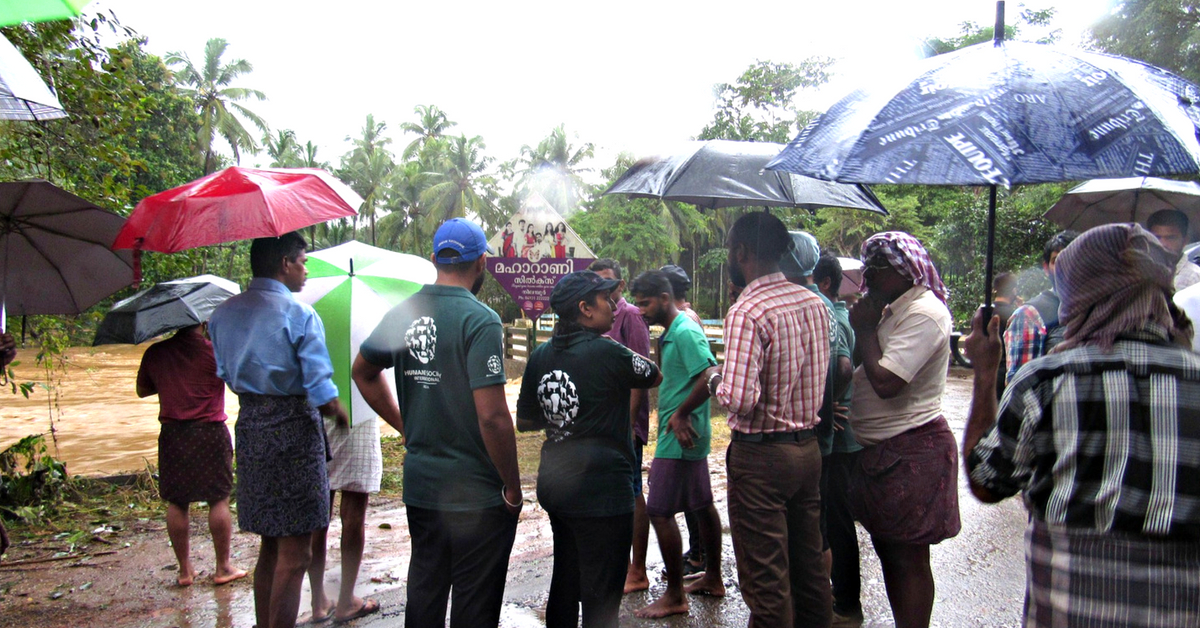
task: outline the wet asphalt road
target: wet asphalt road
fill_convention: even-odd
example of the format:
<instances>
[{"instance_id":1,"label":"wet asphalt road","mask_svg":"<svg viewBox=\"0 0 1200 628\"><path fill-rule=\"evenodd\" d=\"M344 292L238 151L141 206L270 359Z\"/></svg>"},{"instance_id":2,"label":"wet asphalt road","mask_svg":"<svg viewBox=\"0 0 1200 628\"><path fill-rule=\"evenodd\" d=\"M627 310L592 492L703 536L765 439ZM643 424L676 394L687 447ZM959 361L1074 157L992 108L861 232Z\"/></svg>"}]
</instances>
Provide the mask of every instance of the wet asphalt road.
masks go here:
<instances>
[{"instance_id":1,"label":"wet asphalt road","mask_svg":"<svg viewBox=\"0 0 1200 628\"><path fill-rule=\"evenodd\" d=\"M933 547L931 553L937 592L931 625L943 627L1020 627L1025 577L1023 541L1026 513L1022 504L1014 499L995 505L980 504L969 492L960 471L959 492L962 532L956 537ZM718 627L741 627L747 625L748 613L739 593L727 523L724 466L717 460L711 461L714 496L725 527L723 567L728 595L722 599L692 596L690 613L657 620L644 620L634 617L634 611L658 597L665 586L661 575L662 561L652 532L648 561L651 585L650 591L626 595L622 605L621 622L623 626ZM510 566L501 626L515 628L543 626L540 614L548 593L552 560L546 550L515 553ZM881 628L893 625L878 561L872 550L868 535L859 527L865 628ZM951 374L943 404L951 428L961 439L970 397L970 374L957 368ZM371 594L384 604L381 613L348 625L378 628L403 626L404 590L400 587ZM519 529L518 534L527 539L549 534L548 525L542 530ZM533 525L523 514L522 526Z\"/></svg>"}]
</instances>

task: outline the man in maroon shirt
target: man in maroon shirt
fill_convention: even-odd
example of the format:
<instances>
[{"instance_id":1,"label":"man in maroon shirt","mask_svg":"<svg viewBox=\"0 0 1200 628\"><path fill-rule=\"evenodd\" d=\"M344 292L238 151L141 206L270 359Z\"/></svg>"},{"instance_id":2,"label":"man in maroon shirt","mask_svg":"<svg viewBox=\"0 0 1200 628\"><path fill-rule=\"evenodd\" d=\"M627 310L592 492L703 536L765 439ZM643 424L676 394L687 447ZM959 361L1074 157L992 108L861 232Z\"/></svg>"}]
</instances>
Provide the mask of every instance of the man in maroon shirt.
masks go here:
<instances>
[{"instance_id":1,"label":"man in maroon shirt","mask_svg":"<svg viewBox=\"0 0 1200 628\"><path fill-rule=\"evenodd\" d=\"M246 576L246 572L232 565L229 559L232 524L229 502L232 485L232 447L224 410L225 383L216 376L216 364L212 346L200 324L179 330L170 338L149 347L144 355L138 372L136 389L139 398L158 394L160 406L159 466L160 494L168 504L166 520L169 537L179 565L177 583L181 586L191 586L196 575L191 565L189 537L189 503L197 501L209 503L209 527L216 555L216 568L213 584L222 585Z\"/></svg>"},{"instance_id":2,"label":"man in maroon shirt","mask_svg":"<svg viewBox=\"0 0 1200 628\"><path fill-rule=\"evenodd\" d=\"M632 555L624 589L625 593L649 589L645 566L650 526L642 483L642 473L641 466L644 447L648 440L649 398L646 389L632 389L630 399L630 413L633 423L638 480L637 495L635 503ZM607 279L620 281L610 295L618 303L614 311L614 319L612 329L604 335L642 356L649 357L650 353L649 329L637 307L627 302L622 295L625 286L620 265L615 259L603 258L590 263L588 269Z\"/></svg>"}]
</instances>

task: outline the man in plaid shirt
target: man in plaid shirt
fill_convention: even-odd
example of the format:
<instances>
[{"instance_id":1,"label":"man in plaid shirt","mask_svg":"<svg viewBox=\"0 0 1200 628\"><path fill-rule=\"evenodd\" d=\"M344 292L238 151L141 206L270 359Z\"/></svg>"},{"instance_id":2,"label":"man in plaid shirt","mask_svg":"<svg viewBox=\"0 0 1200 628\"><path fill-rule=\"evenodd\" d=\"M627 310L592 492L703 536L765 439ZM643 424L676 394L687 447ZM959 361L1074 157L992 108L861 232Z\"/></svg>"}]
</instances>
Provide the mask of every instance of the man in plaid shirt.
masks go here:
<instances>
[{"instance_id":1,"label":"man in plaid shirt","mask_svg":"<svg viewBox=\"0 0 1200 628\"><path fill-rule=\"evenodd\" d=\"M831 320L827 308L814 292L788 282L778 265L781 257L793 244L784 224L766 212L746 214L734 224L728 235L729 266L732 283L746 286L727 313L724 326L726 345L724 366L710 368L678 411L689 412L710 395L727 408L732 441L727 452L729 521L742 594L751 612L750 626L830 626L833 614L830 580L822 559L822 539L819 525L821 458L815 432L829 365Z\"/></svg>"},{"instance_id":2,"label":"man in plaid shirt","mask_svg":"<svg viewBox=\"0 0 1200 628\"><path fill-rule=\"evenodd\" d=\"M1007 359L1006 380L1010 381L1020 367L1031 360L1046 355L1061 339L1062 333L1058 317L1059 298L1054 288L1054 269L1058 254L1078 236L1077 232L1068 230L1058 233L1045 243L1043 251L1043 269L1052 284L1050 289L1046 290L1013 312L1004 335L1005 348Z\"/></svg>"},{"instance_id":3,"label":"man in plaid shirt","mask_svg":"<svg viewBox=\"0 0 1200 628\"><path fill-rule=\"evenodd\" d=\"M978 312L966 344L975 371L974 396L962 447L972 491L982 501L992 503L1021 492L1031 516L1026 538L1028 576L1025 626L1064 626L1193 627L1200 624L1200 462L1200 357L1191 351L1192 323L1170 305L1175 256L1162 248L1152 234L1134 224L1110 224L1087 231L1061 252L1055 269L1065 338L1051 354L1031 362L1011 380L997 411L994 373L999 361L998 318L991 319L986 337Z\"/></svg>"}]
</instances>

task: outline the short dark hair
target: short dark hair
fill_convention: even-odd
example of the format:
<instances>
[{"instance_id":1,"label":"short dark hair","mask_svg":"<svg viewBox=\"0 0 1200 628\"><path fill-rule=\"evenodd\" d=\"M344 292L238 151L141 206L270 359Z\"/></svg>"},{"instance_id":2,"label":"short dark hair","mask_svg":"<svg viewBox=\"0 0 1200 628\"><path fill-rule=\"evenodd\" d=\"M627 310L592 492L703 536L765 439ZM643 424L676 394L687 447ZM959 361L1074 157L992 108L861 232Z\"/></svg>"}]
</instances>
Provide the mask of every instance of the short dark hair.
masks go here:
<instances>
[{"instance_id":1,"label":"short dark hair","mask_svg":"<svg viewBox=\"0 0 1200 628\"><path fill-rule=\"evenodd\" d=\"M1147 230L1157 226L1169 226L1176 227L1186 237L1189 227L1189 221L1187 215L1180 211L1175 209L1163 209L1155 212L1148 218L1146 225Z\"/></svg>"},{"instance_id":2,"label":"short dark hair","mask_svg":"<svg viewBox=\"0 0 1200 628\"><path fill-rule=\"evenodd\" d=\"M729 231L727 242L729 249L742 244L748 253L760 261L771 263L777 263L783 255L794 246L785 226L779 218L766 212L753 212L743 216L737 220Z\"/></svg>"},{"instance_id":3,"label":"short dark hair","mask_svg":"<svg viewBox=\"0 0 1200 628\"><path fill-rule=\"evenodd\" d=\"M1066 230L1056 234L1047 241L1044 246L1042 259L1044 264L1049 265L1051 254L1060 252L1068 246L1073 240L1079 236L1079 232L1072 230Z\"/></svg>"},{"instance_id":4,"label":"short dark hair","mask_svg":"<svg viewBox=\"0 0 1200 628\"><path fill-rule=\"evenodd\" d=\"M995 276L993 283L993 294L1000 295L1009 290L1016 290L1017 279L1014 274L1007 272L1002 272Z\"/></svg>"},{"instance_id":5,"label":"short dark hair","mask_svg":"<svg viewBox=\"0 0 1200 628\"><path fill-rule=\"evenodd\" d=\"M642 273L635 278L630 285L629 290L630 294L634 296L645 296L656 297L662 294L667 294L670 298L674 299L673 287L671 282L666 273L659 270L651 270Z\"/></svg>"},{"instance_id":6,"label":"short dark hair","mask_svg":"<svg viewBox=\"0 0 1200 628\"><path fill-rule=\"evenodd\" d=\"M602 258L594 260L586 269L595 272L607 270L613 271L615 279L619 280L623 279L620 263L614 259L610 258Z\"/></svg>"},{"instance_id":7,"label":"short dark hair","mask_svg":"<svg viewBox=\"0 0 1200 628\"><path fill-rule=\"evenodd\" d=\"M455 275L460 275L466 273L476 263L476 259L466 261L445 263L437 260L442 259L453 259L461 257L458 251L450 248L444 248L437 252L435 256L435 266L438 270Z\"/></svg>"},{"instance_id":8,"label":"short dark hair","mask_svg":"<svg viewBox=\"0 0 1200 628\"><path fill-rule=\"evenodd\" d=\"M588 293L581 298L573 301L569 307L564 307L560 309L555 309L554 312L558 317L558 321L555 326L553 332L553 336L562 336L580 331L584 328L578 321L582 313L578 307L579 301L584 301L593 306L601 291L593 291Z\"/></svg>"},{"instance_id":9,"label":"short dark hair","mask_svg":"<svg viewBox=\"0 0 1200 628\"><path fill-rule=\"evenodd\" d=\"M812 281L819 285L824 279L829 278L833 282L832 286L836 290L840 283L843 272L840 261L837 256L827 253L820 256L812 274Z\"/></svg>"},{"instance_id":10,"label":"short dark hair","mask_svg":"<svg viewBox=\"0 0 1200 628\"><path fill-rule=\"evenodd\" d=\"M307 242L299 232L290 232L278 237L272 237L258 238L253 241L250 248L250 263L253 277L274 278L281 270L281 261L284 257L291 261L295 261L301 253L307 249Z\"/></svg>"}]
</instances>

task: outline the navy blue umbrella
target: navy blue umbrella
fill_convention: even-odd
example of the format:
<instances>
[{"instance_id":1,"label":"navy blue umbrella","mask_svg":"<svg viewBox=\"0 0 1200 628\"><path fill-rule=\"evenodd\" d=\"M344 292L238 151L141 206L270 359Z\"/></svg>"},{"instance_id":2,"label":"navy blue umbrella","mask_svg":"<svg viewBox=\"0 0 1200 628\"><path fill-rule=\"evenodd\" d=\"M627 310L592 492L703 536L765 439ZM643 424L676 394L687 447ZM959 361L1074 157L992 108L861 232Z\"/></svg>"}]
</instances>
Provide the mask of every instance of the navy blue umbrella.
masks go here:
<instances>
[{"instance_id":1,"label":"navy blue umbrella","mask_svg":"<svg viewBox=\"0 0 1200 628\"><path fill-rule=\"evenodd\" d=\"M985 302L990 308L996 193L997 186L1117 177L1152 176L1200 172L1200 142L1196 141L1200 116L1200 88L1160 68L1120 57L1031 43L1003 41L1003 2L998 2L996 40L927 59L915 72L852 92L807 126L767 167L842 183L985 185L990 187Z\"/></svg>"}]
</instances>

